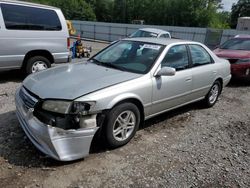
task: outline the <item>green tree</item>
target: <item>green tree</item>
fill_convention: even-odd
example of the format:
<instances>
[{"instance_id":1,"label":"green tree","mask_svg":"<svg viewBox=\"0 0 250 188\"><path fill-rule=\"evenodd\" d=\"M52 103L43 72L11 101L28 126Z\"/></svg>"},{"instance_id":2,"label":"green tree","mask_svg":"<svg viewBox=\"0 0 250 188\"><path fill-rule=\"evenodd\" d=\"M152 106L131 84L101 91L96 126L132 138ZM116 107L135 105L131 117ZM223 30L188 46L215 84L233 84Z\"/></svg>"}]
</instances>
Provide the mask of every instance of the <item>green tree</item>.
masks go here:
<instances>
[{"instance_id":1,"label":"green tree","mask_svg":"<svg viewBox=\"0 0 250 188\"><path fill-rule=\"evenodd\" d=\"M213 16L211 21L210 22L209 27L213 28L222 29L230 29L230 13L226 11L222 11L224 12L219 12Z\"/></svg>"},{"instance_id":2,"label":"green tree","mask_svg":"<svg viewBox=\"0 0 250 188\"><path fill-rule=\"evenodd\" d=\"M94 12L90 4L83 0L67 0L69 1L61 0L28 0L28 1L40 3L58 7L62 9L63 12L65 17L70 20L78 20L95 21L96 19L95 13Z\"/></svg>"},{"instance_id":3,"label":"green tree","mask_svg":"<svg viewBox=\"0 0 250 188\"><path fill-rule=\"evenodd\" d=\"M56 6L61 8L64 14L67 19L86 20L94 20L106 22L131 23L132 20L145 20L145 24L160 25L180 26L195 27L209 27L224 28L228 27L228 15L217 11L221 8L221 0L67 0L69 1L61 0L29 0L45 4ZM249 2L250 0L239 0L243 2Z\"/></svg>"},{"instance_id":4,"label":"green tree","mask_svg":"<svg viewBox=\"0 0 250 188\"><path fill-rule=\"evenodd\" d=\"M93 8L95 12L97 20L100 21L107 22L111 22L112 20L113 12L114 8L113 10L113 4L114 6L113 0L96 0L94 4L94 8Z\"/></svg>"}]
</instances>

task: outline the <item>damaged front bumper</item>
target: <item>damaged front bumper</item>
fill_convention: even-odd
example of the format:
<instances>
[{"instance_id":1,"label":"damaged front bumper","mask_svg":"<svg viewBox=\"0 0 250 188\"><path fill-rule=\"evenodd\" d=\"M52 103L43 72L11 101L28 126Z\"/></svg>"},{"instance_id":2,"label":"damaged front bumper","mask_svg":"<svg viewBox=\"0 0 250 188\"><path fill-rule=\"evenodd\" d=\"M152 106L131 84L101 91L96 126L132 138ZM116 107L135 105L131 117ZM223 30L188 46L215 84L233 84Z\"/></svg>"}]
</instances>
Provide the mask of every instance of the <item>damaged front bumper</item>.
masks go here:
<instances>
[{"instance_id":1,"label":"damaged front bumper","mask_svg":"<svg viewBox=\"0 0 250 188\"><path fill-rule=\"evenodd\" d=\"M20 97L19 93L20 89L18 89L15 96L16 108L16 113L21 126L28 137L37 148L44 153L53 158L60 161L70 161L78 159L85 157L89 154L90 147L94 136L98 129L98 127L96 126L92 128L82 128L75 130L65 130L47 125L38 120L33 114L33 108L27 108L23 101Z\"/></svg>"}]
</instances>

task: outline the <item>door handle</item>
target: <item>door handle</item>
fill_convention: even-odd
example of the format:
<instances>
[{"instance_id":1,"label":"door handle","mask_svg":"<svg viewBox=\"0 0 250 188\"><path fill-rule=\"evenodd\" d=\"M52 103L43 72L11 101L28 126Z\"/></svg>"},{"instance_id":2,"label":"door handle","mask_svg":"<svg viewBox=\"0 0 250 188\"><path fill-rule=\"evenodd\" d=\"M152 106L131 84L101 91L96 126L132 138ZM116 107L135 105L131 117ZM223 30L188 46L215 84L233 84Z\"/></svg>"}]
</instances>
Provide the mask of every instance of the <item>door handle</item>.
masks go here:
<instances>
[{"instance_id":1,"label":"door handle","mask_svg":"<svg viewBox=\"0 0 250 188\"><path fill-rule=\"evenodd\" d=\"M184 81L188 82L192 80L192 78L186 78L186 80Z\"/></svg>"},{"instance_id":2,"label":"door handle","mask_svg":"<svg viewBox=\"0 0 250 188\"><path fill-rule=\"evenodd\" d=\"M217 71L213 71L213 74L217 74Z\"/></svg>"}]
</instances>

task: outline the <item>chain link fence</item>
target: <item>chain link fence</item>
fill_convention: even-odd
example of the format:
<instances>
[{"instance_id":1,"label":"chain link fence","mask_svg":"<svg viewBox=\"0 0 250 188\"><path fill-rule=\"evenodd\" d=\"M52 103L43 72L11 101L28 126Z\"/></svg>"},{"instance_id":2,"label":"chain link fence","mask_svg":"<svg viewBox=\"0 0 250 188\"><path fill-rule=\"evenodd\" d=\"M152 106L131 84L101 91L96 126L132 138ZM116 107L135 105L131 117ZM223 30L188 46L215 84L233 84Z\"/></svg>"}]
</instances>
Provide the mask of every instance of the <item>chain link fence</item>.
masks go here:
<instances>
[{"instance_id":1,"label":"chain link fence","mask_svg":"<svg viewBox=\"0 0 250 188\"><path fill-rule=\"evenodd\" d=\"M88 39L101 41L110 42L121 39L126 37L140 28L156 28L165 30L171 33L172 37L200 42L206 44L208 47L213 48L218 45L223 43L227 40L239 34L249 34L250 36L250 31L225 30L206 28L184 27L163 26L151 25L141 25L127 24L111 23L97 22L81 21L77 21L73 20L72 22L77 32L76 36L77 35L81 35L81 37Z\"/></svg>"}]
</instances>

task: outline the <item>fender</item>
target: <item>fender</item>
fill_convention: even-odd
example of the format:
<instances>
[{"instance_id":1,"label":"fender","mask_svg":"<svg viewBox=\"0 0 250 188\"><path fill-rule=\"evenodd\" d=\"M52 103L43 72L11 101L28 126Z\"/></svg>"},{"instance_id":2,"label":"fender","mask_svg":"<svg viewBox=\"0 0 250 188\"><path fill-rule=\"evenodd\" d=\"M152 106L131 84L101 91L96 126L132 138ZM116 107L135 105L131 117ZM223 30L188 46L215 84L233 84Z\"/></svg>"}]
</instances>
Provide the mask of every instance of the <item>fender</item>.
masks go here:
<instances>
[{"instance_id":1,"label":"fender","mask_svg":"<svg viewBox=\"0 0 250 188\"><path fill-rule=\"evenodd\" d=\"M110 101L107 107L107 109L111 109L117 104L120 102L124 101L125 100L131 99L135 99L139 101L141 101L139 102L143 105L142 99L137 95L136 95L133 93L126 93L116 96L111 102Z\"/></svg>"}]
</instances>

